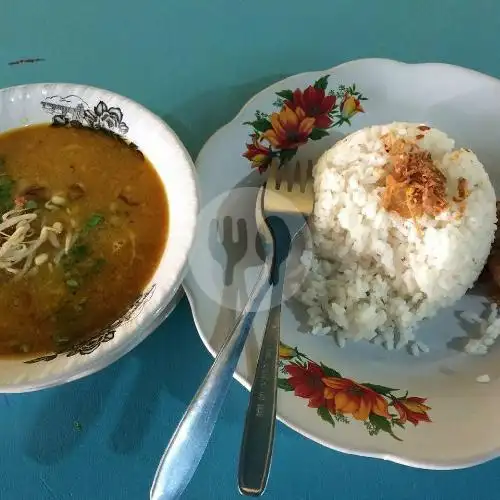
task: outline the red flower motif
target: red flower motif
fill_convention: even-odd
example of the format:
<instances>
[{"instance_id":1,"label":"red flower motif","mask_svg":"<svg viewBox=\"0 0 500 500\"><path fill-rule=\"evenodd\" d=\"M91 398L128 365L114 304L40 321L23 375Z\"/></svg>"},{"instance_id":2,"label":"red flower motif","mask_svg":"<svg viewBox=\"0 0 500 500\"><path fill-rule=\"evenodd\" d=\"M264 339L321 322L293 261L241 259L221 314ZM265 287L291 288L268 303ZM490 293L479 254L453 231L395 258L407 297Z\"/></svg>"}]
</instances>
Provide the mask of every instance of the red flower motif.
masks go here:
<instances>
[{"instance_id":1,"label":"red flower motif","mask_svg":"<svg viewBox=\"0 0 500 500\"><path fill-rule=\"evenodd\" d=\"M327 386L324 393L327 401L330 401L336 412L340 412L346 414L352 414L356 420L367 420L371 413L384 417L390 418L387 401L382 396L371 389L346 378L328 377L321 381Z\"/></svg>"},{"instance_id":2,"label":"red flower motif","mask_svg":"<svg viewBox=\"0 0 500 500\"><path fill-rule=\"evenodd\" d=\"M431 420L427 413L431 408L424 404L427 399L418 397L406 397L408 398L394 399L393 404L399 415L399 420L401 424L405 424L408 421L416 426L420 422L431 422Z\"/></svg>"},{"instance_id":3,"label":"red flower motif","mask_svg":"<svg viewBox=\"0 0 500 500\"><path fill-rule=\"evenodd\" d=\"M294 149L301 145L306 143L311 132L314 126L314 118L306 116L302 108L298 107L294 110L286 106L278 113L273 113L270 118L272 128L264 132L263 136L275 149Z\"/></svg>"},{"instance_id":4,"label":"red flower motif","mask_svg":"<svg viewBox=\"0 0 500 500\"><path fill-rule=\"evenodd\" d=\"M287 380L294 389L294 394L299 397L309 399L308 406L314 408L326 406L326 401L324 395L325 386L321 380L326 376L321 367L315 363L309 362L306 367L295 364L288 364L285 369L291 377Z\"/></svg>"},{"instance_id":5,"label":"red flower motif","mask_svg":"<svg viewBox=\"0 0 500 500\"><path fill-rule=\"evenodd\" d=\"M261 173L265 171L271 162L272 160L272 152L270 148L262 145L257 135L255 133L252 137L252 144L246 143L247 151L242 155L252 162L252 168L257 168Z\"/></svg>"},{"instance_id":6,"label":"red flower motif","mask_svg":"<svg viewBox=\"0 0 500 500\"><path fill-rule=\"evenodd\" d=\"M336 97L332 95L325 95L325 90L320 88L309 86L302 92L299 88L293 92L293 100L284 102L286 106L295 111L297 107L302 109L307 117L311 117L315 118L314 126L317 128L325 129L330 127L333 122L329 115L336 103Z\"/></svg>"}]
</instances>

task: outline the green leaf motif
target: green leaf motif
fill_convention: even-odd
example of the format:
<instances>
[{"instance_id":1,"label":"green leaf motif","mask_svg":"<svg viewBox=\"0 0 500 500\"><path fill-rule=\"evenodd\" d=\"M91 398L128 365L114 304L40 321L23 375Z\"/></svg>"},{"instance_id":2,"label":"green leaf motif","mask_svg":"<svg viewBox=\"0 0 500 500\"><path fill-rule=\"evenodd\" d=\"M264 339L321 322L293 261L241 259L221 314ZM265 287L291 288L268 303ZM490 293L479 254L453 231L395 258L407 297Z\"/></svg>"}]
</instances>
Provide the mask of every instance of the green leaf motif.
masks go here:
<instances>
[{"instance_id":1,"label":"green leaf motif","mask_svg":"<svg viewBox=\"0 0 500 500\"><path fill-rule=\"evenodd\" d=\"M314 83L314 87L317 89L327 90L329 75L325 75L319 79Z\"/></svg>"},{"instance_id":2,"label":"green leaf motif","mask_svg":"<svg viewBox=\"0 0 500 500\"><path fill-rule=\"evenodd\" d=\"M334 427L335 427L335 422L332 417L329 411L326 407L321 407L317 409L317 413L323 421L324 421L330 424Z\"/></svg>"},{"instance_id":3,"label":"green leaf motif","mask_svg":"<svg viewBox=\"0 0 500 500\"><path fill-rule=\"evenodd\" d=\"M273 106L277 108L282 109L284 105L284 100L281 98L277 98L273 104Z\"/></svg>"},{"instance_id":4,"label":"green leaf motif","mask_svg":"<svg viewBox=\"0 0 500 500\"><path fill-rule=\"evenodd\" d=\"M321 363L320 365L326 377L341 378L341 377L340 373L333 369Z\"/></svg>"},{"instance_id":5,"label":"green leaf motif","mask_svg":"<svg viewBox=\"0 0 500 500\"><path fill-rule=\"evenodd\" d=\"M289 364L297 366L307 369L308 365L308 361L305 359L300 358L297 358L292 362Z\"/></svg>"},{"instance_id":6,"label":"green leaf motif","mask_svg":"<svg viewBox=\"0 0 500 500\"><path fill-rule=\"evenodd\" d=\"M289 161L295 156L297 152L297 148L293 149L285 149L280 151L279 154L280 161L280 165L282 165Z\"/></svg>"},{"instance_id":7,"label":"green leaf motif","mask_svg":"<svg viewBox=\"0 0 500 500\"><path fill-rule=\"evenodd\" d=\"M384 417L371 413L369 417L370 423L376 428L391 435L395 439L399 441L403 441L395 435L392 429L391 423Z\"/></svg>"},{"instance_id":8,"label":"green leaf motif","mask_svg":"<svg viewBox=\"0 0 500 500\"><path fill-rule=\"evenodd\" d=\"M309 137L311 140L316 141L321 139L329 135L329 134L327 130L315 128L311 133Z\"/></svg>"},{"instance_id":9,"label":"green leaf motif","mask_svg":"<svg viewBox=\"0 0 500 500\"><path fill-rule=\"evenodd\" d=\"M335 412L334 419L338 422L349 424L350 423L349 419L342 413L341 412L337 412L336 414Z\"/></svg>"},{"instance_id":10,"label":"green leaf motif","mask_svg":"<svg viewBox=\"0 0 500 500\"><path fill-rule=\"evenodd\" d=\"M253 127L256 131L260 132L264 132L272 128L270 121L266 118L259 118L251 122L245 122L246 125L249 125Z\"/></svg>"},{"instance_id":11,"label":"green leaf motif","mask_svg":"<svg viewBox=\"0 0 500 500\"><path fill-rule=\"evenodd\" d=\"M386 418L376 414L372 413L369 416L369 418L370 422L378 428L387 432L391 429L391 425L389 421Z\"/></svg>"},{"instance_id":12,"label":"green leaf motif","mask_svg":"<svg viewBox=\"0 0 500 500\"><path fill-rule=\"evenodd\" d=\"M292 385L289 383L288 379L284 378L278 378L278 388L279 388L285 391L289 392L294 390Z\"/></svg>"},{"instance_id":13,"label":"green leaf motif","mask_svg":"<svg viewBox=\"0 0 500 500\"><path fill-rule=\"evenodd\" d=\"M375 436L379 433L380 429L376 427L371 423L367 421L364 421L363 423L368 432L370 436Z\"/></svg>"},{"instance_id":14,"label":"green leaf motif","mask_svg":"<svg viewBox=\"0 0 500 500\"><path fill-rule=\"evenodd\" d=\"M282 90L284 91L276 92L276 95L286 100L292 101L293 99L293 92L290 90Z\"/></svg>"},{"instance_id":15,"label":"green leaf motif","mask_svg":"<svg viewBox=\"0 0 500 500\"><path fill-rule=\"evenodd\" d=\"M392 421L392 424L397 426L402 429L405 429L404 423L403 425L400 420L396 419Z\"/></svg>"},{"instance_id":16,"label":"green leaf motif","mask_svg":"<svg viewBox=\"0 0 500 500\"><path fill-rule=\"evenodd\" d=\"M360 384L382 395L387 395L391 393L396 391L396 389L391 388L379 385L368 383L364 383Z\"/></svg>"}]
</instances>

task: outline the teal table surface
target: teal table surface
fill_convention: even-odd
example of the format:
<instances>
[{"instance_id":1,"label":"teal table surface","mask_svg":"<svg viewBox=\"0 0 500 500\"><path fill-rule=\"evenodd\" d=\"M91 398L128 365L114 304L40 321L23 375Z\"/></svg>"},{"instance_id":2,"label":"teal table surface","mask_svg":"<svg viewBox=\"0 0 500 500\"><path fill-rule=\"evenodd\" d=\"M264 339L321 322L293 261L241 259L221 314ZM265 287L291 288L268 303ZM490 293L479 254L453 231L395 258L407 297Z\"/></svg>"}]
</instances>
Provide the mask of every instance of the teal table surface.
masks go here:
<instances>
[{"instance_id":1,"label":"teal table surface","mask_svg":"<svg viewBox=\"0 0 500 500\"><path fill-rule=\"evenodd\" d=\"M363 57L386 57L410 62L439 61L465 66L500 77L500 59L497 52L500 33L500 3L496 0L318 0L312 1L284 0L120 0L0 0L0 87L33 82L50 81L86 83L109 89L139 101L171 124L194 157L204 142L219 127L226 123L253 94L275 81L294 73L328 68L342 62ZM177 423L212 361L195 331L187 300L183 300L166 322L132 353L102 372L68 385L32 394L0 396L0 500L108 500L137 500L149 498L149 487L159 459ZM415 470L390 463L344 455L321 447L278 423L274 461L265 499L336 499L369 500L384 498L401 500L498 498L500 489L500 461L495 461L468 470L445 472ZM248 393L234 381L225 406L204 460L183 498L197 500L226 500L239 498L236 486L237 460ZM40 62L11 65L14 60L40 58Z\"/></svg>"}]
</instances>

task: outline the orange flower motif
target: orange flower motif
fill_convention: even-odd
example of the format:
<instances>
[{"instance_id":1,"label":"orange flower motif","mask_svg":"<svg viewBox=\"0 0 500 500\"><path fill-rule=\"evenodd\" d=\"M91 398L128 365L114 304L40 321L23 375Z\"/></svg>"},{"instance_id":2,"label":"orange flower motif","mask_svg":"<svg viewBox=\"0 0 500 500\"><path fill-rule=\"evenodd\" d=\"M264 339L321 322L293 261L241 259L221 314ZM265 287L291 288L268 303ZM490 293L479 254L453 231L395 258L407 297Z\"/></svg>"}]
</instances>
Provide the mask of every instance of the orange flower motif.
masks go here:
<instances>
[{"instance_id":1,"label":"orange flower motif","mask_svg":"<svg viewBox=\"0 0 500 500\"><path fill-rule=\"evenodd\" d=\"M271 162L272 160L272 153L271 149L262 145L259 140L258 136L255 133L252 137L252 143L250 144L246 143L247 151L242 155L252 162L252 168L257 168L261 172L265 171Z\"/></svg>"},{"instance_id":2,"label":"orange flower motif","mask_svg":"<svg viewBox=\"0 0 500 500\"><path fill-rule=\"evenodd\" d=\"M408 397L406 398L398 399L394 400L393 404L399 415L399 420L401 424L405 424L408 421L412 423L416 426L420 422L431 422L431 420L427 413L427 411L431 409L429 406L425 405L426 399L417 397Z\"/></svg>"},{"instance_id":3,"label":"orange flower motif","mask_svg":"<svg viewBox=\"0 0 500 500\"><path fill-rule=\"evenodd\" d=\"M263 138L267 139L272 146L278 149L295 149L300 145L306 143L315 123L315 117L307 117L304 111L299 106L294 110L286 106L278 113L273 113L270 118L272 128L263 133Z\"/></svg>"},{"instance_id":4,"label":"orange flower motif","mask_svg":"<svg viewBox=\"0 0 500 500\"><path fill-rule=\"evenodd\" d=\"M359 112L365 112L361 104L359 99L352 95L346 93L344 96L340 106L340 111L343 118L349 119Z\"/></svg>"},{"instance_id":5,"label":"orange flower motif","mask_svg":"<svg viewBox=\"0 0 500 500\"><path fill-rule=\"evenodd\" d=\"M390 418L387 401L382 396L371 389L346 378L329 377L321 379L325 385L324 396L327 401L333 400L335 411L347 414L352 414L355 419L360 420L367 420L371 413L384 417Z\"/></svg>"}]
</instances>

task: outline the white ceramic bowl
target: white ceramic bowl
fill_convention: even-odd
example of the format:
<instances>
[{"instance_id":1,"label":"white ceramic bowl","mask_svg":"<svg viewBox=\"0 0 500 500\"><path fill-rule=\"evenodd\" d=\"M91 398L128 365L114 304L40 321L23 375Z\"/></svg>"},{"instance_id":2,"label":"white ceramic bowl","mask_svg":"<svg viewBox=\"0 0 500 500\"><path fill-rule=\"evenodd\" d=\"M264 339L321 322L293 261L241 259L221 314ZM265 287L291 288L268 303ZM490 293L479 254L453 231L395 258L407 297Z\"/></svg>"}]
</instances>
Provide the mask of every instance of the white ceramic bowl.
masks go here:
<instances>
[{"instance_id":1,"label":"white ceramic bowl","mask_svg":"<svg viewBox=\"0 0 500 500\"><path fill-rule=\"evenodd\" d=\"M193 164L188 153L174 132L160 119L142 106L126 98L105 90L79 85L58 83L23 85L0 90L0 132L28 125L46 123L65 123L71 126L84 126L105 129L135 144L151 162L158 173L167 194L169 213L169 226L168 237L163 255L154 275L136 302L123 316L94 336L65 352L36 359L0 359L0 392L26 392L62 384L98 371L124 355L150 334L169 313L175 304L178 296L195 230L198 207L198 198Z\"/></svg>"}]
</instances>

